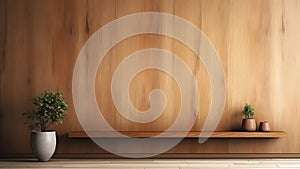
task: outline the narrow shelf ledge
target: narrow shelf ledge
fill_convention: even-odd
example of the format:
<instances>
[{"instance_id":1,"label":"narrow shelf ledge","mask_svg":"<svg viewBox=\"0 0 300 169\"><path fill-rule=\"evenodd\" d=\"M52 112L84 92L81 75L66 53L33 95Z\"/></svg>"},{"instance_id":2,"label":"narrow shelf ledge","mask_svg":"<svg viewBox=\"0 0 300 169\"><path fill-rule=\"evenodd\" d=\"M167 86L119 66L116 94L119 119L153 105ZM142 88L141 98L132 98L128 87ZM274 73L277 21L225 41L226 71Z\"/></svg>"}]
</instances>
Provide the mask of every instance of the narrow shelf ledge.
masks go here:
<instances>
[{"instance_id":1,"label":"narrow shelf ledge","mask_svg":"<svg viewBox=\"0 0 300 169\"><path fill-rule=\"evenodd\" d=\"M217 132L213 132L210 138L237 139L245 138L254 139L280 138L283 137L287 136L287 133L283 131L258 132L252 132L232 131L215 131ZM186 132L170 132L148 131L120 131L120 133L129 137L140 138L146 138L160 135L159 136L158 138L180 138ZM89 138L89 136L93 138L123 138L123 136L120 136L119 133L114 132L98 131L89 131L88 134L84 131L72 131L68 133L68 137L71 138ZM199 138L201 132L191 131L186 134L185 138Z\"/></svg>"}]
</instances>

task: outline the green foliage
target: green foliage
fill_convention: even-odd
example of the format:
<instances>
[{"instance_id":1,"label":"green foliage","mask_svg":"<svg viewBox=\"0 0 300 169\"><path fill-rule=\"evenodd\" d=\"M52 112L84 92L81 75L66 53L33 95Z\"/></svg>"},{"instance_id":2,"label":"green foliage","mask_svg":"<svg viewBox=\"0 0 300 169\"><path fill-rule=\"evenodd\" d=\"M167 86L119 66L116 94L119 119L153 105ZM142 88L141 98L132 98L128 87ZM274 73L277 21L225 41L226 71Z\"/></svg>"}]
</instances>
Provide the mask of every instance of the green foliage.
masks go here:
<instances>
[{"instance_id":1,"label":"green foliage","mask_svg":"<svg viewBox=\"0 0 300 169\"><path fill-rule=\"evenodd\" d=\"M34 129L38 129L41 131L46 131L47 128L53 124L62 123L65 116L65 113L68 107L68 105L64 100L62 92L59 91L55 93L45 91L38 97L34 99L33 98L33 103L36 107L34 110L23 113L23 117L24 116L26 120L25 124L27 124L31 130Z\"/></svg>"},{"instance_id":2,"label":"green foliage","mask_svg":"<svg viewBox=\"0 0 300 169\"><path fill-rule=\"evenodd\" d=\"M254 116L255 111L252 105L251 105L247 103L244 108L243 112L242 113L244 114L245 118L249 119L247 118L253 118Z\"/></svg>"}]
</instances>

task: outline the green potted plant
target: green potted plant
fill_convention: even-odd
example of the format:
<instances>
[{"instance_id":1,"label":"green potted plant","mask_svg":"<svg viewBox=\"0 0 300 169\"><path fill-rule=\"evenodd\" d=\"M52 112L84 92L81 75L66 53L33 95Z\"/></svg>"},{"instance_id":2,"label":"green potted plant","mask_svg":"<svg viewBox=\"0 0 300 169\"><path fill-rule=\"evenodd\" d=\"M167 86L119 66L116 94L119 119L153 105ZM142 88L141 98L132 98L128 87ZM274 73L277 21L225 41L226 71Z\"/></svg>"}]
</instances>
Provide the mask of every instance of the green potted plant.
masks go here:
<instances>
[{"instance_id":1,"label":"green potted plant","mask_svg":"<svg viewBox=\"0 0 300 169\"><path fill-rule=\"evenodd\" d=\"M33 104L37 107L29 112L22 113L26 120L25 125L26 123L31 131L31 135L30 139L31 149L35 157L40 161L47 161L51 158L55 151L56 147L56 132L52 130L47 130L52 124L62 123L65 117L65 113L68 107L68 105L64 100L62 92L59 91L55 93L51 92L44 91L41 95L34 99L33 100Z\"/></svg>"},{"instance_id":2,"label":"green potted plant","mask_svg":"<svg viewBox=\"0 0 300 169\"><path fill-rule=\"evenodd\" d=\"M242 112L244 116L244 119L242 121L242 129L245 131L255 131L256 129L256 123L254 117L255 111L253 106L247 103L244 107L244 110Z\"/></svg>"}]
</instances>

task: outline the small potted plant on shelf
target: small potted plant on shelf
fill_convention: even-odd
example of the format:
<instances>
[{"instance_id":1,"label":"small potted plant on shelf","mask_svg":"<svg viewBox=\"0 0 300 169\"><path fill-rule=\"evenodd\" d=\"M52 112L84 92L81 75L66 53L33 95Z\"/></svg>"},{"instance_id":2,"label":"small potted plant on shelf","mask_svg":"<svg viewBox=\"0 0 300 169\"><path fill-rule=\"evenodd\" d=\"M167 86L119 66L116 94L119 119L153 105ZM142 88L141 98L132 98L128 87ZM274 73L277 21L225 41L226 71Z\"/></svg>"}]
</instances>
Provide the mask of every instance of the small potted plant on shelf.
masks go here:
<instances>
[{"instance_id":1,"label":"small potted plant on shelf","mask_svg":"<svg viewBox=\"0 0 300 169\"><path fill-rule=\"evenodd\" d=\"M242 112L244 116L244 119L242 121L242 129L245 131L256 131L256 123L254 117L255 110L254 110L253 106L247 103L244 107L244 110Z\"/></svg>"},{"instance_id":2,"label":"small potted plant on shelf","mask_svg":"<svg viewBox=\"0 0 300 169\"><path fill-rule=\"evenodd\" d=\"M22 113L26 120L25 124L27 124L31 131L30 143L32 152L36 158L40 161L47 161L51 158L55 151L56 147L56 132L52 130L47 130L51 125L63 122L68 105L64 100L62 92L59 91L55 93L54 92L50 92L45 91L41 95L34 99L33 100L33 104L37 107L29 112Z\"/></svg>"}]
</instances>

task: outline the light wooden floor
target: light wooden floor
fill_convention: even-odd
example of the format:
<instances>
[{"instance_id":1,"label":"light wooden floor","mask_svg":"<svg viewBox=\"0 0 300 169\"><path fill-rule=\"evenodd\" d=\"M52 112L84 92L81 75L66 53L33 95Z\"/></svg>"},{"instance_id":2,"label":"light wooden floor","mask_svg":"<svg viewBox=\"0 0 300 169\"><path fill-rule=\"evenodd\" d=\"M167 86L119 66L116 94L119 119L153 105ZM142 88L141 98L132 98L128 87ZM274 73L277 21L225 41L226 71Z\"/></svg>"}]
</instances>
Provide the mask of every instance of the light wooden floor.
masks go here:
<instances>
[{"instance_id":1,"label":"light wooden floor","mask_svg":"<svg viewBox=\"0 0 300 169\"><path fill-rule=\"evenodd\" d=\"M281 169L287 168L292 169L300 168L300 159L204 159L190 160L186 159L180 160L166 160L162 159L156 160L152 159L146 160L118 160L96 159L53 159L48 162L38 162L31 159L17 160L9 159L11 160L0 159L0 168L11 169L47 168L48 169L68 168L83 169L93 168L104 169L157 169L157 168L164 169L225 169L232 168L236 169L241 168L243 169L248 168L254 169L283 168Z\"/></svg>"}]
</instances>

